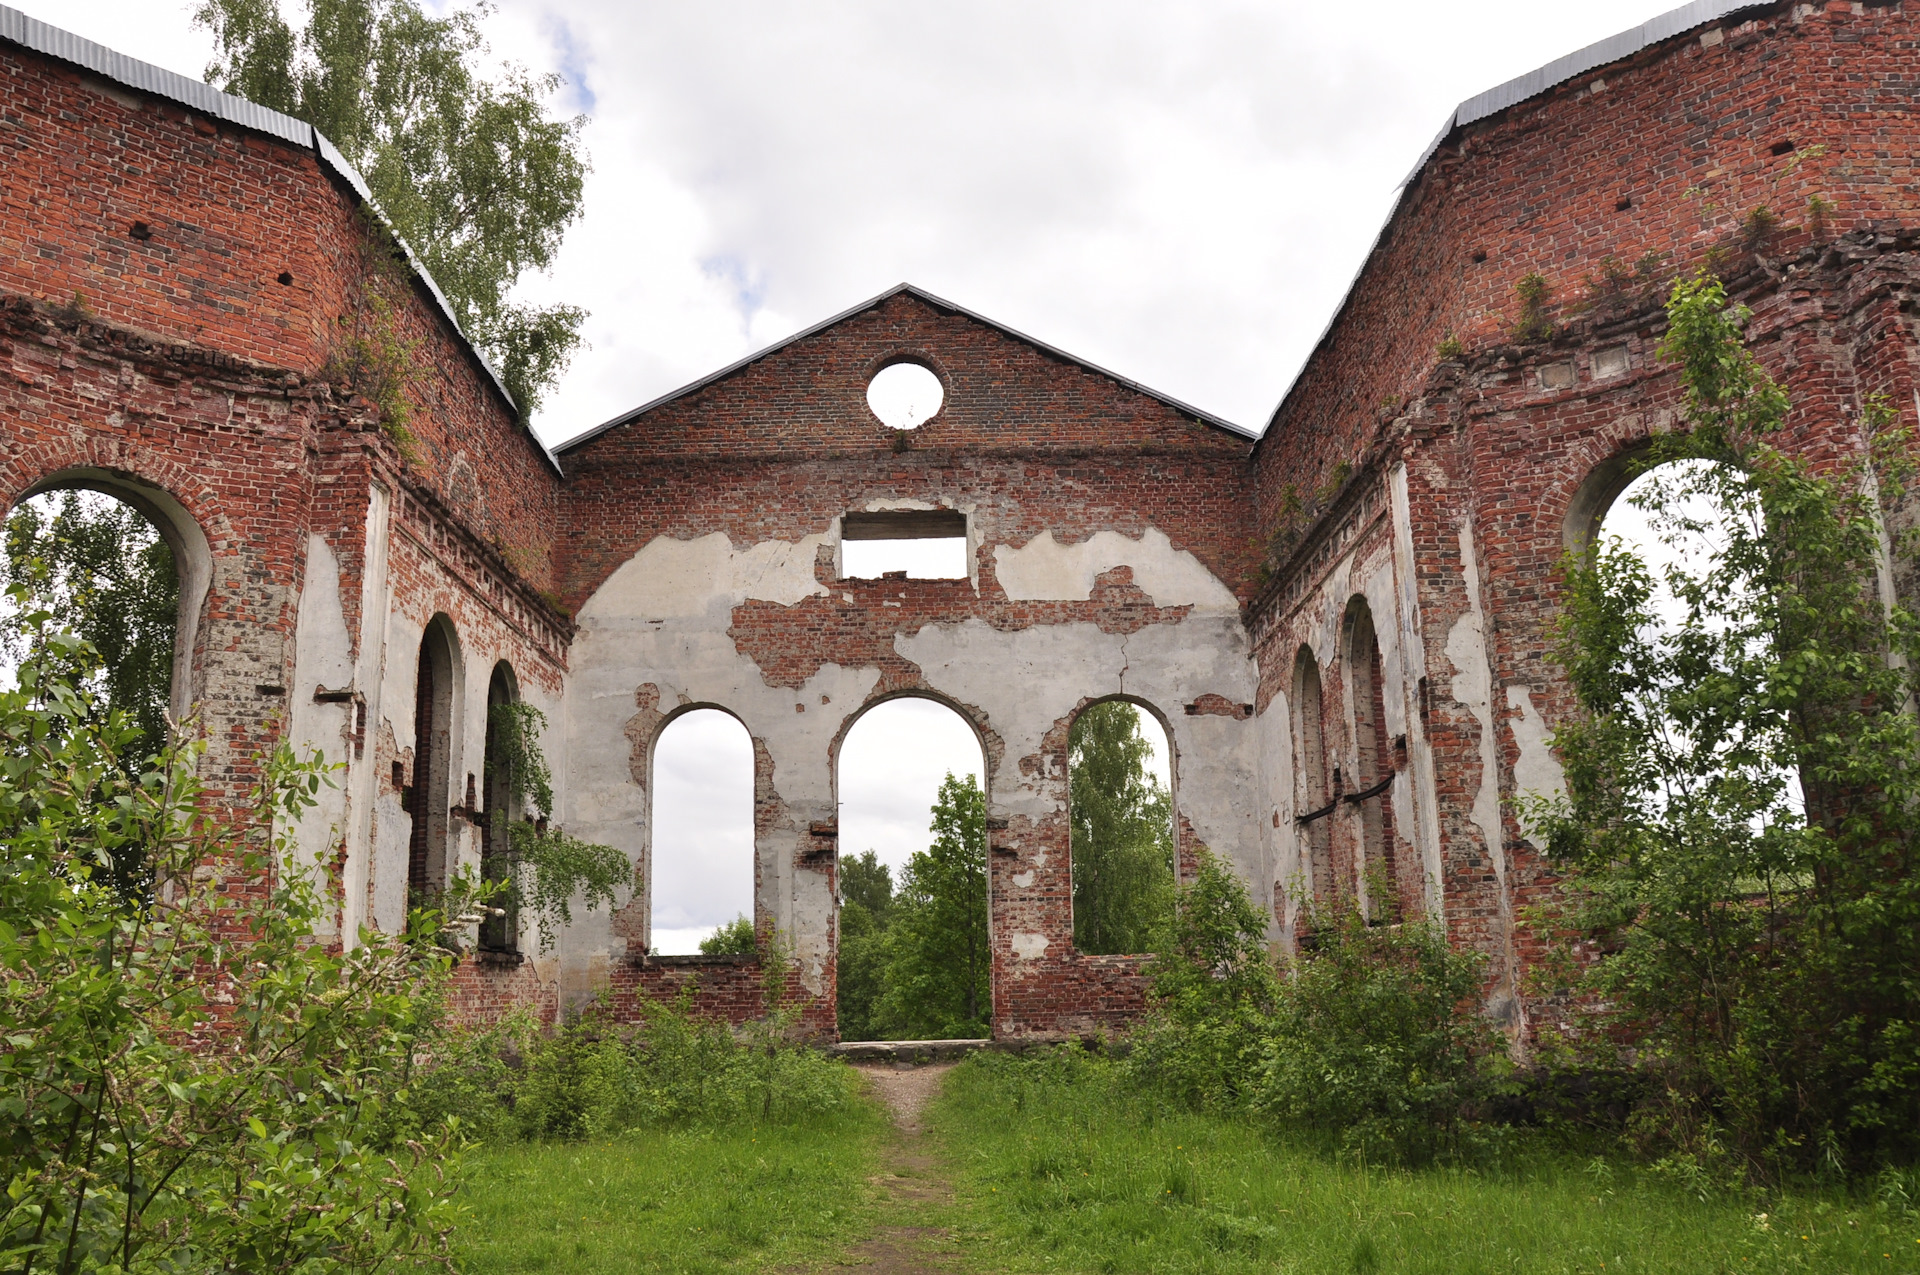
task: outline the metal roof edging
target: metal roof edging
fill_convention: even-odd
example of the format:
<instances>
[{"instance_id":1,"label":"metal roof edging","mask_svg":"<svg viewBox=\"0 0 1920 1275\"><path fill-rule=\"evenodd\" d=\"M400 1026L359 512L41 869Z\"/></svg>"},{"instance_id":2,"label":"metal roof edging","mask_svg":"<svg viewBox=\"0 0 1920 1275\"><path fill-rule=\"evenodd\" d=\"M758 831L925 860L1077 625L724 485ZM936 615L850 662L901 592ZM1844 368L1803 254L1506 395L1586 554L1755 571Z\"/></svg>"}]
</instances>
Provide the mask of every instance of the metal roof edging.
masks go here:
<instances>
[{"instance_id":1,"label":"metal roof edging","mask_svg":"<svg viewBox=\"0 0 1920 1275\"><path fill-rule=\"evenodd\" d=\"M1459 103L1398 187L1387 215L1335 309L1270 415L1258 439L1263 441L1346 310L1353 293L1404 204L1406 196L1436 152L1456 130L1523 103L1583 73L1616 63L1656 44L1742 12L1779 8L1787 0L1696 0L1655 17L1642 24L1592 44Z\"/></svg>"},{"instance_id":2,"label":"metal roof edging","mask_svg":"<svg viewBox=\"0 0 1920 1275\"><path fill-rule=\"evenodd\" d=\"M478 363L556 475L564 474L554 452L534 434L496 369L466 333L430 272L393 228L359 172L318 129L303 120L219 90L203 82L133 58L0 3L0 38L91 72L116 83L169 100L209 116L268 135L312 151L324 166L345 181L392 235L406 257L408 267L420 279L457 337Z\"/></svg>"},{"instance_id":3,"label":"metal roof edging","mask_svg":"<svg viewBox=\"0 0 1920 1275\"><path fill-rule=\"evenodd\" d=\"M1244 440L1257 441L1259 435L1239 425L1127 378L909 283L903 282L704 376L661 395L561 443L556 450L563 455L659 407L714 384L740 370L903 293L992 328L1045 353L1112 380L1126 388L1152 398Z\"/></svg>"}]
</instances>

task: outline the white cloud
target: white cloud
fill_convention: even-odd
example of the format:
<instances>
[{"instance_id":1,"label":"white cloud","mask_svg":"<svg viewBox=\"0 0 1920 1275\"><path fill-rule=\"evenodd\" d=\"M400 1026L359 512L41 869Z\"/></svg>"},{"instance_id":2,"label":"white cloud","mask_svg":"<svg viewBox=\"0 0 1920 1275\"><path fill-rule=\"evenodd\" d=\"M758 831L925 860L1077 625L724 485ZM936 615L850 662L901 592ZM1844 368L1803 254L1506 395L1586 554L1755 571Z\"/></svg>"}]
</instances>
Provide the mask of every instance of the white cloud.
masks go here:
<instances>
[{"instance_id":1,"label":"white cloud","mask_svg":"<svg viewBox=\"0 0 1920 1275\"><path fill-rule=\"evenodd\" d=\"M571 300L592 310L583 351L536 425L558 442L906 279L1128 376L1249 426L1262 426L1359 266L1400 182L1456 102L1662 11L1661 0L1591 0L1578 6L1509 0L1353 5L996 0L915 6L871 0L684 4L656 0L504 0L489 25L497 52L570 76L561 109L590 111L588 204L551 277L526 281L526 297ZM712 926L750 907L751 760L740 728L687 718L658 778L658 835L700 849L674 868L656 859L656 935L686 951ZM928 809L944 771L979 768L978 746L962 723L923 701L904 701L870 712L849 738L842 764L842 849L874 849L896 866L926 842ZM212 49L183 6L116 0L23 0L28 12L138 58L197 76Z\"/></svg>"},{"instance_id":2,"label":"white cloud","mask_svg":"<svg viewBox=\"0 0 1920 1275\"><path fill-rule=\"evenodd\" d=\"M528 297L571 299L591 309L590 342L537 424L558 441L906 279L1115 370L1247 425L1262 425L1356 270L1399 182L1457 101L1660 12L1660 0L1594 0L1578 6L1487 0L1439 5L1387 0L1369 6L986 0L935 7L846 0L810 4L504 0L489 27L497 52L571 78L559 106L588 110L593 169L585 217L570 235L553 278L527 281ZM184 5L155 7L130 0L27 0L28 11L134 56L198 75L211 49Z\"/></svg>"}]
</instances>

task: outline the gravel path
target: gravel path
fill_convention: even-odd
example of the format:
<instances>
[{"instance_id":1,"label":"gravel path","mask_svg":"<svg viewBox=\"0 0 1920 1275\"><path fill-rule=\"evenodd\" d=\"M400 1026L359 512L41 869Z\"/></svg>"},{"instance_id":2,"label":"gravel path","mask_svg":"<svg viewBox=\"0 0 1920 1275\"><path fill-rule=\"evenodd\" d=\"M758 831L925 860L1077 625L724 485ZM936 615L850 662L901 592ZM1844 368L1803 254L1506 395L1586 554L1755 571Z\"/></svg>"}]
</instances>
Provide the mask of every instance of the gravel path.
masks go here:
<instances>
[{"instance_id":1,"label":"gravel path","mask_svg":"<svg viewBox=\"0 0 1920 1275\"><path fill-rule=\"evenodd\" d=\"M873 1275L945 1275L957 1269L950 1231L941 1225L912 1225L916 1215L943 1213L952 1201L952 1190L937 1161L921 1143L923 1110L939 1093L945 1075L955 1063L917 1066L879 1064L859 1066L877 1096L891 1109L898 1135L885 1157L882 1172L874 1181L898 1222L881 1228L874 1238L852 1249L846 1264Z\"/></svg>"}]
</instances>

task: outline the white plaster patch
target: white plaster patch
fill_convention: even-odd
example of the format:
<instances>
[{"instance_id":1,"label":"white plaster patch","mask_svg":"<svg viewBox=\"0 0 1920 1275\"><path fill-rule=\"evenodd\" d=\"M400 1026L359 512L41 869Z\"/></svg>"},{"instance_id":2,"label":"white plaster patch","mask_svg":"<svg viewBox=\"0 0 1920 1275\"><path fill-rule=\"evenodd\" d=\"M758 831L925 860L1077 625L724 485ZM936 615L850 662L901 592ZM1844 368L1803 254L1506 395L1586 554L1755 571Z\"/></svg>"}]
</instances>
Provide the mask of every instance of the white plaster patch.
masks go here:
<instances>
[{"instance_id":1,"label":"white plaster patch","mask_svg":"<svg viewBox=\"0 0 1920 1275\"><path fill-rule=\"evenodd\" d=\"M1165 533L1150 526L1137 541L1113 531L1101 531L1085 541L1062 546L1048 530L1017 549L1007 545L993 546L997 577L1010 600L1088 601L1097 576L1118 566L1131 566L1135 584L1160 607L1185 606L1238 612L1238 603L1231 591L1189 551L1174 549Z\"/></svg>"},{"instance_id":2,"label":"white plaster patch","mask_svg":"<svg viewBox=\"0 0 1920 1275\"><path fill-rule=\"evenodd\" d=\"M1467 707L1479 726L1482 772L1471 815L1503 879L1504 856L1500 852L1501 843L1496 765L1490 693L1490 681L1479 612L1470 610L1458 619L1449 632L1445 650L1456 671L1450 690L1455 701Z\"/></svg>"},{"instance_id":3,"label":"white plaster patch","mask_svg":"<svg viewBox=\"0 0 1920 1275\"><path fill-rule=\"evenodd\" d=\"M1509 726L1517 746L1518 756L1514 767L1516 788L1519 793L1532 796L1555 797L1566 793L1564 770L1549 746L1547 725L1531 699L1531 688L1521 684L1510 684L1505 688L1508 706L1518 715L1509 718ZM1525 817L1523 808L1521 821L1530 841L1537 845L1543 844Z\"/></svg>"},{"instance_id":4,"label":"white plaster patch","mask_svg":"<svg viewBox=\"0 0 1920 1275\"><path fill-rule=\"evenodd\" d=\"M727 535L718 532L692 540L656 537L613 573L595 596L602 609L642 620L700 617L716 607L728 611L750 598L789 606L829 591L814 576L817 548L827 540L825 533L806 536L796 543L776 540L761 542L736 550Z\"/></svg>"},{"instance_id":5,"label":"white plaster patch","mask_svg":"<svg viewBox=\"0 0 1920 1275\"><path fill-rule=\"evenodd\" d=\"M315 689L344 690L353 679L352 649L342 606L338 562L324 538L310 533L301 595L297 612L293 682L289 692L290 727L289 740L298 755L305 757L318 750L331 765L343 766L348 760L347 738L354 709L351 704L315 702ZM306 871L327 858L342 833L347 814L347 792L337 783L320 788L315 805L303 813L296 826L297 870ZM321 933L330 932L330 922L321 925Z\"/></svg>"},{"instance_id":6,"label":"white plaster patch","mask_svg":"<svg viewBox=\"0 0 1920 1275\"><path fill-rule=\"evenodd\" d=\"M1012 879L1015 888L1025 889L1031 887L1035 878L1035 874L1032 870L1015 874Z\"/></svg>"},{"instance_id":7,"label":"white plaster patch","mask_svg":"<svg viewBox=\"0 0 1920 1275\"><path fill-rule=\"evenodd\" d=\"M1020 932L1011 935L1011 945L1016 957L1025 960L1034 960L1043 956L1050 944L1046 936L1038 933Z\"/></svg>"}]
</instances>

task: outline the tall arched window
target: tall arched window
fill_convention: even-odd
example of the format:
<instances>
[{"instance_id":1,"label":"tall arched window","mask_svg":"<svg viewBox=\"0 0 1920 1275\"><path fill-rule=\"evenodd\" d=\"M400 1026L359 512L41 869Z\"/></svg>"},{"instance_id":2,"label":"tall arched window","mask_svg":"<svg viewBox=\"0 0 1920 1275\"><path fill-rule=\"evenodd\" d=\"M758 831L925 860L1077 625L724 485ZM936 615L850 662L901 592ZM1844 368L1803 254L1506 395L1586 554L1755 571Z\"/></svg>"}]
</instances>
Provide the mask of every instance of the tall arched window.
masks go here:
<instances>
[{"instance_id":1,"label":"tall arched window","mask_svg":"<svg viewBox=\"0 0 1920 1275\"><path fill-rule=\"evenodd\" d=\"M1129 701L1111 700L1090 705L1077 716L1070 733L1069 769L1070 852L1075 949L1086 954L1139 954L1150 949L1152 936L1172 910L1175 886L1175 848L1170 767L1171 745L1161 721Z\"/></svg>"},{"instance_id":2,"label":"tall arched window","mask_svg":"<svg viewBox=\"0 0 1920 1275\"><path fill-rule=\"evenodd\" d=\"M700 707L674 717L661 732L653 749L649 952L662 955L746 955L754 951L756 859L755 854L755 756L752 740L742 723L727 711Z\"/></svg>"},{"instance_id":3,"label":"tall arched window","mask_svg":"<svg viewBox=\"0 0 1920 1275\"><path fill-rule=\"evenodd\" d=\"M1328 781L1328 762L1325 741L1323 696L1319 666L1310 649L1303 645L1296 656L1292 699L1294 738L1298 749L1296 815L1301 851L1301 875L1313 900L1327 900L1332 897L1331 818L1336 795Z\"/></svg>"},{"instance_id":4,"label":"tall arched window","mask_svg":"<svg viewBox=\"0 0 1920 1275\"><path fill-rule=\"evenodd\" d=\"M496 883L508 880L513 868L510 821L524 817L525 811L512 808L510 761L504 754L504 740L511 729L501 713L517 700L516 682L510 665L504 660L495 666L489 686L485 757L483 761L482 879ZM509 953L517 952L518 916L510 900L499 904L502 915L491 915L481 924L478 940L481 950Z\"/></svg>"},{"instance_id":5,"label":"tall arched window","mask_svg":"<svg viewBox=\"0 0 1920 1275\"><path fill-rule=\"evenodd\" d=\"M414 760L408 807L412 822L409 844L408 881L410 895L417 898L443 889L447 878L447 850L451 813L455 800L452 791L452 759L456 653L451 623L443 616L436 616L427 626L420 645L416 675Z\"/></svg>"},{"instance_id":6,"label":"tall arched window","mask_svg":"<svg viewBox=\"0 0 1920 1275\"><path fill-rule=\"evenodd\" d=\"M187 712L192 623L205 592L207 555L200 531L172 499L99 476L68 475L48 480L39 493L22 498L7 515L0 567L0 669L10 674L27 658L43 654L80 681L103 709L123 711L141 733L125 750L124 763L132 768L167 742L169 711L178 719ZM80 670L24 621L35 611L52 614L52 630L70 629L92 647L99 660ZM151 871L141 856L130 852L112 868L115 886L131 896L144 897L151 891ZM26 607L17 608L6 590L15 586L26 590Z\"/></svg>"},{"instance_id":7,"label":"tall arched window","mask_svg":"<svg viewBox=\"0 0 1920 1275\"><path fill-rule=\"evenodd\" d=\"M1393 883L1393 831L1390 792L1381 788L1393 773L1394 752L1386 733L1381 655L1370 608L1364 597L1355 597L1348 608L1346 665L1348 693L1354 727L1352 784L1358 807L1357 828L1359 843L1360 888L1371 921L1379 922L1391 919L1393 895L1375 898L1375 878L1390 891Z\"/></svg>"},{"instance_id":8,"label":"tall arched window","mask_svg":"<svg viewBox=\"0 0 1920 1275\"><path fill-rule=\"evenodd\" d=\"M933 699L910 696L883 700L863 712L847 730L837 754L839 904L837 972L839 1031L846 1040L983 1037L989 1033L991 998L985 773L980 737L957 711Z\"/></svg>"}]
</instances>

